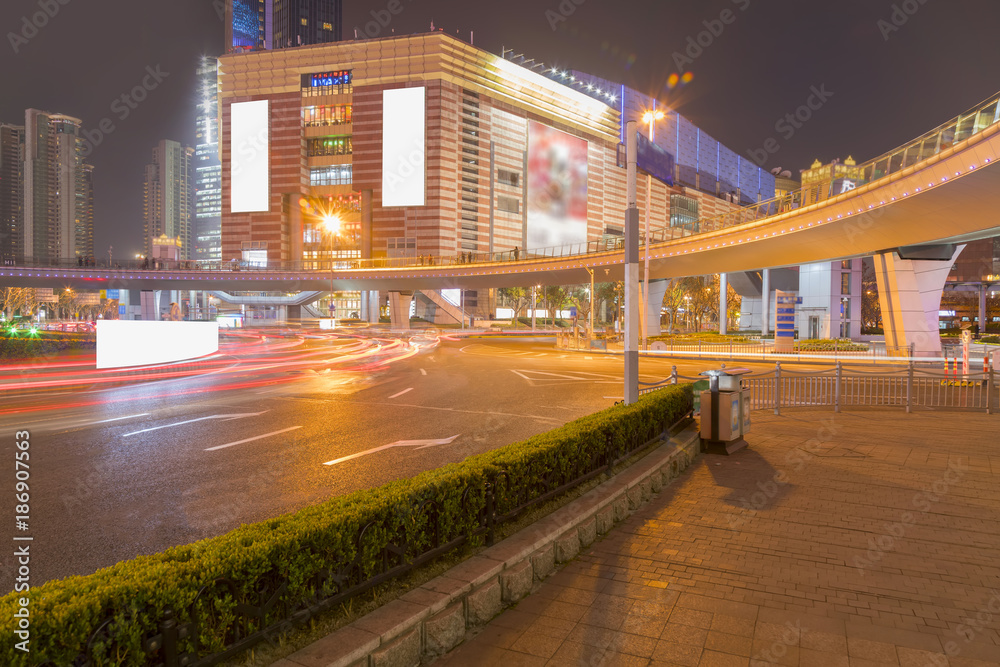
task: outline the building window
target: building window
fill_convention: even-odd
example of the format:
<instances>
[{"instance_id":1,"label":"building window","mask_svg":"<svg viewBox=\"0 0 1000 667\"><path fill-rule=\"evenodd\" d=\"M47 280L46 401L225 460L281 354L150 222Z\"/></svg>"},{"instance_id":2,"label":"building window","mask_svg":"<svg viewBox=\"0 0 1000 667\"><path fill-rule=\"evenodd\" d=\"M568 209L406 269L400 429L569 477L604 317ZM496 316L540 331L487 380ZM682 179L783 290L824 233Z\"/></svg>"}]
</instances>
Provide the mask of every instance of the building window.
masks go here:
<instances>
[{"instance_id":1,"label":"building window","mask_svg":"<svg viewBox=\"0 0 1000 667\"><path fill-rule=\"evenodd\" d=\"M841 295L851 295L851 273L842 273L841 286Z\"/></svg>"},{"instance_id":2,"label":"building window","mask_svg":"<svg viewBox=\"0 0 1000 667\"><path fill-rule=\"evenodd\" d=\"M416 237L396 237L387 239L387 257L416 257Z\"/></svg>"},{"instance_id":3,"label":"building window","mask_svg":"<svg viewBox=\"0 0 1000 667\"><path fill-rule=\"evenodd\" d=\"M307 19L305 18L301 18L300 20L300 24L303 26L307 26L308 24Z\"/></svg>"},{"instance_id":4,"label":"building window","mask_svg":"<svg viewBox=\"0 0 1000 667\"><path fill-rule=\"evenodd\" d=\"M515 214L520 213L520 201L513 197L500 195L498 198L498 210Z\"/></svg>"},{"instance_id":5,"label":"building window","mask_svg":"<svg viewBox=\"0 0 1000 667\"><path fill-rule=\"evenodd\" d=\"M841 267L842 269L847 270L851 270L852 268L852 260L847 259L849 260L842 260Z\"/></svg>"},{"instance_id":6,"label":"building window","mask_svg":"<svg viewBox=\"0 0 1000 667\"><path fill-rule=\"evenodd\" d=\"M331 23L327 22L323 22L323 29L328 31L332 31L333 28Z\"/></svg>"},{"instance_id":7,"label":"building window","mask_svg":"<svg viewBox=\"0 0 1000 667\"><path fill-rule=\"evenodd\" d=\"M520 179L520 173L504 169L498 169L498 174L497 178L499 183L515 187L519 187Z\"/></svg>"},{"instance_id":8,"label":"building window","mask_svg":"<svg viewBox=\"0 0 1000 667\"><path fill-rule=\"evenodd\" d=\"M352 105L348 104L334 105L312 106L303 107L303 125L306 127L320 127L342 125L352 123Z\"/></svg>"},{"instance_id":9,"label":"building window","mask_svg":"<svg viewBox=\"0 0 1000 667\"><path fill-rule=\"evenodd\" d=\"M353 155L352 138L348 136L346 137L326 137L311 139L307 140L307 157L313 157L336 156Z\"/></svg>"},{"instance_id":10,"label":"building window","mask_svg":"<svg viewBox=\"0 0 1000 667\"><path fill-rule=\"evenodd\" d=\"M351 185L353 180L352 165L335 165L310 169L310 185L314 187L336 185Z\"/></svg>"},{"instance_id":11,"label":"building window","mask_svg":"<svg viewBox=\"0 0 1000 667\"><path fill-rule=\"evenodd\" d=\"M698 202L696 199L687 197L680 195L672 195L670 201L670 223L671 227L677 227L689 230L696 233L699 229L699 225L698 221L699 215Z\"/></svg>"}]
</instances>

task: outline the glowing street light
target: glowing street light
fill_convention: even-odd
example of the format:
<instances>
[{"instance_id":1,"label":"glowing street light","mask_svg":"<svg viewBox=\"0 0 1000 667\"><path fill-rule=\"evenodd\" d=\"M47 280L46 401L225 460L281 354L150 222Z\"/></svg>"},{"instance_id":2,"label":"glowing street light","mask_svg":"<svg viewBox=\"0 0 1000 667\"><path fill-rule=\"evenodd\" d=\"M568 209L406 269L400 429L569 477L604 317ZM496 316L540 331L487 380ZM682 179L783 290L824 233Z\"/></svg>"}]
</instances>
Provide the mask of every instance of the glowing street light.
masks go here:
<instances>
[{"instance_id":1,"label":"glowing street light","mask_svg":"<svg viewBox=\"0 0 1000 667\"><path fill-rule=\"evenodd\" d=\"M646 213L645 220L644 274L641 307L641 327L643 343L643 349L648 349L648 318L647 311L649 307L647 303L649 299L649 256L650 232L652 175L647 173ZM643 116L643 120L649 127L649 139L652 144L655 138L655 122L665 119L664 111L656 109L656 102L654 98L653 103L653 109L646 111Z\"/></svg>"}]
</instances>

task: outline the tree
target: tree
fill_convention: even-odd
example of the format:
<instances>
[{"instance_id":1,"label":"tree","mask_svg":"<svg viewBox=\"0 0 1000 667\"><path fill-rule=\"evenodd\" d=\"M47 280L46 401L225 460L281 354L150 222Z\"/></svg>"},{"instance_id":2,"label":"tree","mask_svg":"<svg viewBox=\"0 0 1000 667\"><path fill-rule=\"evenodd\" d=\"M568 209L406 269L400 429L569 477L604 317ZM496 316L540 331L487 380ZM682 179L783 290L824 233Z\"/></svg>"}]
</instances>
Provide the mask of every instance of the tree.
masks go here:
<instances>
[{"instance_id":1,"label":"tree","mask_svg":"<svg viewBox=\"0 0 1000 667\"><path fill-rule=\"evenodd\" d=\"M663 298L662 309L667 311L669 315L669 322L668 331L673 332L678 312L684 307L685 301L685 293L680 286L680 280L674 279L669 284Z\"/></svg>"},{"instance_id":2,"label":"tree","mask_svg":"<svg viewBox=\"0 0 1000 667\"><path fill-rule=\"evenodd\" d=\"M509 306L514 310L514 323L516 328L517 319L523 309L527 304L527 290L522 287L513 287L509 288L502 288L498 291L501 297L505 302Z\"/></svg>"},{"instance_id":3,"label":"tree","mask_svg":"<svg viewBox=\"0 0 1000 667\"><path fill-rule=\"evenodd\" d=\"M32 288L9 288L4 288L0 296L3 302L3 309L7 320L11 319L16 311L21 316L29 317L33 315L38 305L38 300L36 290Z\"/></svg>"},{"instance_id":4,"label":"tree","mask_svg":"<svg viewBox=\"0 0 1000 667\"><path fill-rule=\"evenodd\" d=\"M595 289L597 301L606 304L606 308L612 311L611 322L615 321L617 318L618 307L624 297L624 282L618 282L616 283L599 283L595 285Z\"/></svg>"},{"instance_id":5,"label":"tree","mask_svg":"<svg viewBox=\"0 0 1000 667\"><path fill-rule=\"evenodd\" d=\"M589 317L593 303L593 299L588 288L576 287L571 290L569 296L569 301L576 306L578 317L581 322L589 322Z\"/></svg>"},{"instance_id":6,"label":"tree","mask_svg":"<svg viewBox=\"0 0 1000 667\"><path fill-rule=\"evenodd\" d=\"M880 305L878 288L874 266L866 260L863 264L862 277L862 287L861 334L875 334L882 333L883 327Z\"/></svg>"},{"instance_id":7,"label":"tree","mask_svg":"<svg viewBox=\"0 0 1000 667\"><path fill-rule=\"evenodd\" d=\"M565 289L559 286L548 286L543 289L543 293L545 300L546 309L553 322L554 327L555 321L559 312L567 300L567 293Z\"/></svg>"}]
</instances>

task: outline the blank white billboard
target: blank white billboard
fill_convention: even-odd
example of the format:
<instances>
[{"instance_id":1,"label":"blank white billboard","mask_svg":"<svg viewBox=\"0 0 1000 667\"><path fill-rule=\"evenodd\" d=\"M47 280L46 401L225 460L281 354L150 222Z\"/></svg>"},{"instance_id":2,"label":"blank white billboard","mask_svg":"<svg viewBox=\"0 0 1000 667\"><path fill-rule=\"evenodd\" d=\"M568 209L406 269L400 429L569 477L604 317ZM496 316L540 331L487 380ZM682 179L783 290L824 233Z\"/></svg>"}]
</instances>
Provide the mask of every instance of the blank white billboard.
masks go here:
<instances>
[{"instance_id":1,"label":"blank white billboard","mask_svg":"<svg viewBox=\"0 0 1000 667\"><path fill-rule=\"evenodd\" d=\"M424 87L383 90L383 125L382 129L383 143L382 166L382 205L386 207L425 206L426 124L425 100L426 92Z\"/></svg>"},{"instance_id":2,"label":"blank white billboard","mask_svg":"<svg viewBox=\"0 0 1000 667\"><path fill-rule=\"evenodd\" d=\"M231 213L253 212L268 212L269 205L269 100L258 101L235 103L231 105L231 132L230 143L231 177Z\"/></svg>"},{"instance_id":3,"label":"blank white billboard","mask_svg":"<svg viewBox=\"0 0 1000 667\"><path fill-rule=\"evenodd\" d=\"M198 358L217 352L219 343L218 322L137 321L123 320L98 320L96 328L97 338L97 369L151 365Z\"/></svg>"}]
</instances>

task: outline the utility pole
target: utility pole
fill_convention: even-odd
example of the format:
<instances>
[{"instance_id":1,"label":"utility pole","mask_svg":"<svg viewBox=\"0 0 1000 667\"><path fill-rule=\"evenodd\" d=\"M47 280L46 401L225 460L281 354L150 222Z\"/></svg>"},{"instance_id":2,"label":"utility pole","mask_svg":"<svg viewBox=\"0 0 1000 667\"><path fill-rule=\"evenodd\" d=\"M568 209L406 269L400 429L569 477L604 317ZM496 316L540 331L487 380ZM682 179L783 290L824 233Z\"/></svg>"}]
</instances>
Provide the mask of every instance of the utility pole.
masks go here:
<instances>
[{"instance_id":1,"label":"utility pole","mask_svg":"<svg viewBox=\"0 0 1000 667\"><path fill-rule=\"evenodd\" d=\"M628 121L626 128L627 182L627 209L625 213L625 286L625 340L624 399L626 404L632 404L638 401L638 383L639 293L639 213L637 207L637 144L636 121Z\"/></svg>"}]
</instances>

